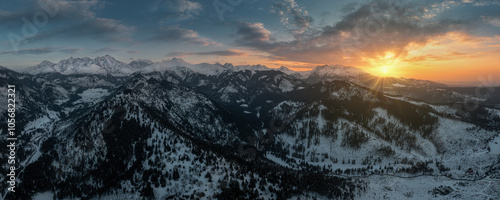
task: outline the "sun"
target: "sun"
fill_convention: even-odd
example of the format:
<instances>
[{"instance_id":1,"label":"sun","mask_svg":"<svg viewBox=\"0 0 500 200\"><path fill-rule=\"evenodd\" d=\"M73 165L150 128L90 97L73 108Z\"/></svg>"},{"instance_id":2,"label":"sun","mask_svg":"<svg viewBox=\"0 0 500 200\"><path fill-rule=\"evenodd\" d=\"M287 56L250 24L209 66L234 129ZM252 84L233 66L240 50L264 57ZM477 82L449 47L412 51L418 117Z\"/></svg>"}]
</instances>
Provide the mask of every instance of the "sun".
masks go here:
<instances>
[{"instance_id":1,"label":"sun","mask_svg":"<svg viewBox=\"0 0 500 200\"><path fill-rule=\"evenodd\" d=\"M383 66L382 69L382 74L387 74L388 72L388 71L387 67Z\"/></svg>"},{"instance_id":2,"label":"sun","mask_svg":"<svg viewBox=\"0 0 500 200\"><path fill-rule=\"evenodd\" d=\"M380 76L385 77L390 76L391 73L389 72L391 72L390 69L392 67L388 66L381 66L379 70L379 72Z\"/></svg>"}]
</instances>

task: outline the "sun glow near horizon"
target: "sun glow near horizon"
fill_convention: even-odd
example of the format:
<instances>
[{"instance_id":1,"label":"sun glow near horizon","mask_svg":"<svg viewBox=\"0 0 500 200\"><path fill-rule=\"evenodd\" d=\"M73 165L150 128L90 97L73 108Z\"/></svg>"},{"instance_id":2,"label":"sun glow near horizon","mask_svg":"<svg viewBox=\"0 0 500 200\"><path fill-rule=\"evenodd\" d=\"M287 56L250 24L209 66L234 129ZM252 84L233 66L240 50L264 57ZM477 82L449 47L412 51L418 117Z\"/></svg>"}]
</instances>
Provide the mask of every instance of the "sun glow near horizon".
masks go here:
<instances>
[{"instance_id":1,"label":"sun glow near horizon","mask_svg":"<svg viewBox=\"0 0 500 200\"><path fill-rule=\"evenodd\" d=\"M391 76L390 66L384 66L380 67L380 69L381 75L385 77L386 76Z\"/></svg>"},{"instance_id":2,"label":"sun glow near horizon","mask_svg":"<svg viewBox=\"0 0 500 200\"><path fill-rule=\"evenodd\" d=\"M460 32L453 32L433 38L424 43L410 43L402 50L386 50L379 53L372 54L368 53L360 57L360 62L357 63L366 71L376 76L385 77L401 77L435 81L473 81L477 82L491 75L494 83L500 81L500 77L495 75L500 73L500 68L498 64L498 54L500 51L500 36L490 37L479 37Z\"/></svg>"},{"instance_id":3,"label":"sun glow near horizon","mask_svg":"<svg viewBox=\"0 0 500 200\"><path fill-rule=\"evenodd\" d=\"M381 77L394 77L401 76L400 71L399 73L397 69L398 68L394 67L401 63L401 59L395 55L396 54L390 51L387 51L380 55L373 57L362 57L361 60L366 63L367 63L367 67L363 67L364 70L373 75Z\"/></svg>"}]
</instances>

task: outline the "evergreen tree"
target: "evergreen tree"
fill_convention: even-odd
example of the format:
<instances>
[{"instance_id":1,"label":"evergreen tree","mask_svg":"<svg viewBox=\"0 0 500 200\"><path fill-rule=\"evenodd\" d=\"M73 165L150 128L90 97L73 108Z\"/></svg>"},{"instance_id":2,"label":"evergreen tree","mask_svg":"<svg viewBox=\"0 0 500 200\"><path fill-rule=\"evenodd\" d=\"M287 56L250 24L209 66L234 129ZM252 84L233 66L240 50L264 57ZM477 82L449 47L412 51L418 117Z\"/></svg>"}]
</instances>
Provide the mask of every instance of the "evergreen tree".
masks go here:
<instances>
[{"instance_id":1,"label":"evergreen tree","mask_svg":"<svg viewBox=\"0 0 500 200\"><path fill-rule=\"evenodd\" d=\"M174 169L173 175L172 179L173 177L173 180L178 180L180 177L179 173L177 169Z\"/></svg>"}]
</instances>

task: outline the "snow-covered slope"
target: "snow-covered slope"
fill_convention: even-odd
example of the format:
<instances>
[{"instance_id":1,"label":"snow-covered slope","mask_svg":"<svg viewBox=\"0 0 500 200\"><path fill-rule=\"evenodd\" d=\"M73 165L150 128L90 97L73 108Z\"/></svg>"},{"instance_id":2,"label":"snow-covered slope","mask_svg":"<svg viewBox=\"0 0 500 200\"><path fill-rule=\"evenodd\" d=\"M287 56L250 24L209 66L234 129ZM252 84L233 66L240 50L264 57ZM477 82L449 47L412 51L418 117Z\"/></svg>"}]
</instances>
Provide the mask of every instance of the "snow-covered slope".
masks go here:
<instances>
[{"instance_id":1,"label":"snow-covered slope","mask_svg":"<svg viewBox=\"0 0 500 200\"><path fill-rule=\"evenodd\" d=\"M254 71L266 71L273 70L262 65L241 65L235 66L229 63L223 64L218 63L212 64L208 63L192 64L187 62L180 58L173 58L170 60L165 60L161 62L153 64L139 71L142 73L162 72L167 71L172 71L178 73L178 75L182 74L186 71L191 71L195 73L211 76L219 75L226 71L243 71L247 70ZM187 68L188 70L182 68Z\"/></svg>"},{"instance_id":2,"label":"snow-covered slope","mask_svg":"<svg viewBox=\"0 0 500 200\"><path fill-rule=\"evenodd\" d=\"M46 60L44 60L39 64L33 67L26 69L25 73L26 72L30 74L35 74L50 73L54 73L58 72L55 68L56 64Z\"/></svg>"},{"instance_id":3,"label":"snow-covered slope","mask_svg":"<svg viewBox=\"0 0 500 200\"><path fill-rule=\"evenodd\" d=\"M369 74L360 69L354 67L338 65L325 65L323 66L319 66L313 69L310 73L306 80L312 82L324 81L337 80L355 80L364 75L368 75Z\"/></svg>"},{"instance_id":4,"label":"snow-covered slope","mask_svg":"<svg viewBox=\"0 0 500 200\"><path fill-rule=\"evenodd\" d=\"M355 187L362 183L355 183L343 178L331 177L299 171L274 177L275 175L284 172L265 160L255 160L259 165L251 166L238 155L242 150L230 151L239 148L245 148L241 139L253 133L252 127L210 99L192 89L159 79L146 77L137 74L106 98L101 98L102 92L96 98L95 92L103 90L89 89L82 92L81 97L92 98L99 102L66 117L58 117L58 113L33 121L30 125L46 130L46 134L40 134L38 129L30 128L25 135L33 135L25 140L37 144L27 150L28 158L21 158L28 167L23 171L20 197L27 198L38 193L45 194L48 188L44 184L53 185L55 189L50 190L59 198L75 196L83 198L96 198L102 195L112 198L158 198L181 197L186 194L194 193L200 199L225 199L235 195L241 198L247 195L270 198L288 198L301 193L306 190L332 197L348 197L356 194L346 188ZM322 183L310 189L305 189L307 185L312 185ZM322 180L308 178L313 176L321 176ZM291 180L303 180L298 182Z\"/></svg>"}]
</instances>

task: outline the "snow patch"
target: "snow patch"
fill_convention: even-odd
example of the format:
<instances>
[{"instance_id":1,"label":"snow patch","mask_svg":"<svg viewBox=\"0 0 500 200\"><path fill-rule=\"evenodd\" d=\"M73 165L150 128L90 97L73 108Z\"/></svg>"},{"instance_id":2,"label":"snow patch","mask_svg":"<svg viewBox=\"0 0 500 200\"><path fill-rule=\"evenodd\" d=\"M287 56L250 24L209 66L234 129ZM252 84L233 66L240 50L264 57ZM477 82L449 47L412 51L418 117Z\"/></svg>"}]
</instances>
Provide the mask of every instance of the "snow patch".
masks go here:
<instances>
[{"instance_id":1,"label":"snow patch","mask_svg":"<svg viewBox=\"0 0 500 200\"><path fill-rule=\"evenodd\" d=\"M282 160L282 159L275 156L269 153L268 153L264 156L268 159L274 162L275 163L288 168L292 168L291 166Z\"/></svg>"},{"instance_id":2,"label":"snow patch","mask_svg":"<svg viewBox=\"0 0 500 200\"><path fill-rule=\"evenodd\" d=\"M490 148L490 153L495 154L500 154L500 136L495 137L489 144L488 144Z\"/></svg>"},{"instance_id":3,"label":"snow patch","mask_svg":"<svg viewBox=\"0 0 500 200\"><path fill-rule=\"evenodd\" d=\"M399 83L395 83L390 86L395 87L408 87L405 85L403 85Z\"/></svg>"},{"instance_id":4,"label":"snow patch","mask_svg":"<svg viewBox=\"0 0 500 200\"><path fill-rule=\"evenodd\" d=\"M73 104L86 103L90 103L94 102L94 103L100 100L104 97L109 95L109 93L107 89L98 88L94 88L92 89L88 89L84 91L80 94L77 95L81 97L81 98L73 103Z\"/></svg>"},{"instance_id":5,"label":"snow patch","mask_svg":"<svg viewBox=\"0 0 500 200\"><path fill-rule=\"evenodd\" d=\"M35 200L50 200L54 199L54 194L52 192L48 191L47 192L39 193L35 194L32 199Z\"/></svg>"}]
</instances>

